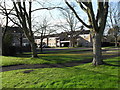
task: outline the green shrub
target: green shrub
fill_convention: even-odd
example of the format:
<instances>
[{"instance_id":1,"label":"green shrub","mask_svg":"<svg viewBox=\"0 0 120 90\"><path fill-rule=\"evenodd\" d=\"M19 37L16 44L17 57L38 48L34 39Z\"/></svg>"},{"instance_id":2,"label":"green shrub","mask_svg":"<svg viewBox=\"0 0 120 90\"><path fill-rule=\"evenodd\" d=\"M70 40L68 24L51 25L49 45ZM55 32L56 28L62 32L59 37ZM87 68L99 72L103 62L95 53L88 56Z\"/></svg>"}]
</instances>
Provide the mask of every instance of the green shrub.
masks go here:
<instances>
[{"instance_id":1,"label":"green shrub","mask_svg":"<svg viewBox=\"0 0 120 90\"><path fill-rule=\"evenodd\" d=\"M2 55L7 56L12 56L16 54L16 49L13 45L12 47L12 42L13 38L12 34L8 33L10 34L7 33L6 34L3 41L2 42Z\"/></svg>"}]
</instances>

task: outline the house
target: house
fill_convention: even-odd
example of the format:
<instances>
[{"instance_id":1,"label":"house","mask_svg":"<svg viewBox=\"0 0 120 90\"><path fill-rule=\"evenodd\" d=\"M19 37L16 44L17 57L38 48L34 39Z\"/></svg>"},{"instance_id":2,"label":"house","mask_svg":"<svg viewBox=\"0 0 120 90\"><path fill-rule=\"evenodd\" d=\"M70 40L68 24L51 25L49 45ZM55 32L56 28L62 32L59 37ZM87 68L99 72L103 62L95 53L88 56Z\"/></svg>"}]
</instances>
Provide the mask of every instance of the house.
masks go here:
<instances>
[{"instance_id":1,"label":"house","mask_svg":"<svg viewBox=\"0 0 120 90\"><path fill-rule=\"evenodd\" d=\"M73 33L73 37L75 38L73 38L75 46L86 46L91 47L92 45L92 40L90 32L90 30L84 30L80 31L71 32ZM69 46L70 44L70 37L71 33L70 31L67 35L67 37L66 37L62 40L61 40L60 44L61 42L61 46Z\"/></svg>"},{"instance_id":2,"label":"house","mask_svg":"<svg viewBox=\"0 0 120 90\"><path fill-rule=\"evenodd\" d=\"M43 39L43 43L45 46L56 47L69 47L70 45L70 38L71 32L61 32L63 33L49 35L47 36ZM72 32L74 37L74 41L75 45L80 46L86 46L91 47L92 45L92 41L90 33L90 30L81 30L83 31L78 31ZM36 37L35 41L39 47L41 41L40 38L41 37L37 38Z\"/></svg>"},{"instance_id":3,"label":"house","mask_svg":"<svg viewBox=\"0 0 120 90\"><path fill-rule=\"evenodd\" d=\"M86 33L88 34L80 34L78 38L77 39L77 46L81 46L92 47L92 37L90 33Z\"/></svg>"},{"instance_id":4,"label":"house","mask_svg":"<svg viewBox=\"0 0 120 90\"><path fill-rule=\"evenodd\" d=\"M60 41L59 37L47 37L43 39L43 46L55 47L59 47L60 45ZM39 38L35 38L35 41L38 47L40 47L40 43L41 41L40 36Z\"/></svg>"}]
</instances>

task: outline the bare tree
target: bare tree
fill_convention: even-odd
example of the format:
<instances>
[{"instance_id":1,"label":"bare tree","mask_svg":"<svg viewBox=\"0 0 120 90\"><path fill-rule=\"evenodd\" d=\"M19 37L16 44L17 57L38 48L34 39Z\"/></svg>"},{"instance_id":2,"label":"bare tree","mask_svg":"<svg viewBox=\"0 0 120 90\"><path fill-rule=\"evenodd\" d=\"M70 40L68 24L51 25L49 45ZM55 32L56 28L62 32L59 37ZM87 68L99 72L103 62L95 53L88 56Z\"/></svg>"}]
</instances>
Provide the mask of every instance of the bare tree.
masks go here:
<instances>
[{"instance_id":1,"label":"bare tree","mask_svg":"<svg viewBox=\"0 0 120 90\"><path fill-rule=\"evenodd\" d=\"M40 48L42 53L43 52L43 40L44 38L48 38L48 37L50 34L55 33L57 31L54 29L54 25L53 25L50 23L50 20L47 19L47 17L43 18L43 20L40 21L35 23L34 28L35 28L35 31L34 32L36 34L40 36ZM48 42L48 41L47 42ZM47 43L48 44L48 43Z\"/></svg>"},{"instance_id":2,"label":"bare tree","mask_svg":"<svg viewBox=\"0 0 120 90\"><path fill-rule=\"evenodd\" d=\"M16 3L15 2L14 0L13 0L13 4L15 9L16 15L20 23L20 25L19 25L23 30L30 43L32 52L33 52L32 57L39 57L37 55L36 46L33 33L32 30L31 13L32 13L32 2L30 1L28 2L29 8L28 7L28 11L27 13L26 2L22 1L24 2L20 1Z\"/></svg>"},{"instance_id":3,"label":"bare tree","mask_svg":"<svg viewBox=\"0 0 120 90\"><path fill-rule=\"evenodd\" d=\"M80 25L78 24L80 24L72 11L68 8L63 8L65 9L60 9L62 15L60 15L64 18L65 22L61 22L63 21L60 22L63 24L58 26L60 27L67 33L68 33L69 36L70 34L70 45L68 46L73 47L75 47L75 38L76 34L75 36L75 31L80 30Z\"/></svg>"},{"instance_id":4,"label":"bare tree","mask_svg":"<svg viewBox=\"0 0 120 90\"><path fill-rule=\"evenodd\" d=\"M0 14L3 15L3 19L2 17L3 21L5 18L6 22L5 26L6 27L2 28L2 42L3 41L8 27L9 20L8 16L9 16L13 9L13 8L9 10L8 11L6 5L5 0L3 5L2 7L2 2L0 2ZM3 23L3 22L1 22L2 26L1 24L2 27L4 26ZM2 20L1 19L1 21L2 21Z\"/></svg>"},{"instance_id":5,"label":"bare tree","mask_svg":"<svg viewBox=\"0 0 120 90\"><path fill-rule=\"evenodd\" d=\"M32 8L32 2L30 1L28 1L28 6L29 6L27 10L26 5L27 2L19 0L16 2L13 0L12 0L13 6L13 8L11 9L7 9L6 7L6 3L4 0L4 6L1 5L2 9L0 9L5 11L2 11L2 14L7 17L6 23L7 25L8 19L8 18L14 23L22 29L20 30L23 30L31 45L31 49L33 53L32 56L33 57L39 57L37 55L36 48L34 40L34 36L32 30L31 16ZM18 19L19 23L18 22L14 22L16 21L10 16L11 14ZM9 11L7 10L11 11L8 15L8 12L6 11Z\"/></svg>"},{"instance_id":6,"label":"bare tree","mask_svg":"<svg viewBox=\"0 0 120 90\"><path fill-rule=\"evenodd\" d=\"M120 34L120 28L119 21L120 23L119 18L119 11L117 6L115 5L117 4L111 3L110 6L108 16L107 26L108 25L110 29L109 28L108 34L114 37L115 45L116 48L117 46L117 42L118 40L117 39Z\"/></svg>"},{"instance_id":7,"label":"bare tree","mask_svg":"<svg viewBox=\"0 0 120 90\"><path fill-rule=\"evenodd\" d=\"M116 26L113 26L113 27L109 29L108 34L108 35L113 37L115 42L115 47L118 47L118 38L120 35L120 27Z\"/></svg>"},{"instance_id":8,"label":"bare tree","mask_svg":"<svg viewBox=\"0 0 120 90\"><path fill-rule=\"evenodd\" d=\"M27 0L20 1L22 0L17 0L15 3L15 0L12 0L13 6L14 7L10 9L6 9L4 5L3 7L1 4L0 8L1 7L3 8L0 10L10 11L8 12L1 12L6 16L15 24L21 28L21 31L22 29L25 35L28 39L30 43L31 47L32 55L32 57L38 57L36 49L36 46L33 32L32 27L31 17L32 18L31 16L32 12L39 11L37 10L42 10L46 9L47 10L51 10L57 8L61 8L59 7L43 7L32 10L32 4L31 0L27 1Z\"/></svg>"},{"instance_id":9,"label":"bare tree","mask_svg":"<svg viewBox=\"0 0 120 90\"><path fill-rule=\"evenodd\" d=\"M95 13L93 9L92 2L91 0L86 0L86 2L83 0L75 0L82 10L87 14L89 22L89 24L86 24L81 18L76 11L67 0L65 0L65 2L68 6L73 12L76 16L77 18L83 25L91 30L93 42L93 62L92 60L93 65L98 65L103 64L102 55L101 44L101 40L103 35L104 29L106 25L106 21L108 12L108 7L109 3L108 5L108 0L102 0L102 2L99 2L99 0L97 1L98 5L97 14L95 18Z\"/></svg>"}]
</instances>

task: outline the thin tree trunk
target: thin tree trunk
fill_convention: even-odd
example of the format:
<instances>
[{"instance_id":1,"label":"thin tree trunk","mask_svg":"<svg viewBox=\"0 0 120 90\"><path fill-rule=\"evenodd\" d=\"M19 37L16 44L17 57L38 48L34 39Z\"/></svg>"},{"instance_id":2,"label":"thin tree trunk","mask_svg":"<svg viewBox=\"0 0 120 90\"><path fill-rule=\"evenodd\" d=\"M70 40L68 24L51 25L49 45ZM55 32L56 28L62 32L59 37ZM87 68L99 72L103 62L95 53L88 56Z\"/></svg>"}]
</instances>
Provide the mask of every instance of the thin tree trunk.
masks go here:
<instances>
[{"instance_id":1,"label":"thin tree trunk","mask_svg":"<svg viewBox=\"0 0 120 90\"><path fill-rule=\"evenodd\" d=\"M117 37L115 37L115 47L119 46L117 44Z\"/></svg>"},{"instance_id":2,"label":"thin tree trunk","mask_svg":"<svg viewBox=\"0 0 120 90\"><path fill-rule=\"evenodd\" d=\"M73 35L70 35L70 45L68 46L73 47L74 47Z\"/></svg>"},{"instance_id":3,"label":"thin tree trunk","mask_svg":"<svg viewBox=\"0 0 120 90\"><path fill-rule=\"evenodd\" d=\"M41 54L43 51L43 46L42 48L43 44L43 40L42 38L40 44L40 48Z\"/></svg>"},{"instance_id":4,"label":"thin tree trunk","mask_svg":"<svg viewBox=\"0 0 120 90\"><path fill-rule=\"evenodd\" d=\"M73 47L72 40L70 38L70 42L69 47Z\"/></svg>"},{"instance_id":5,"label":"thin tree trunk","mask_svg":"<svg viewBox=\"0 0 120 90\"><path fill-rule=\"evenodd\" d=\"M48 47L49 40L48 36L47 39L47 45Z\"/></svg>"},{"instance_id":6,"label":"thin tree trunk","mask_svg":"<svg viewBox=\"0 0 120 90\"><path fill-rule=\"evenodd\" d=\"M2 28L0 24L0 57L2 54L2 42L3 44L2 39Z\"/></svg>"},{"instance_id":7,"label":"thin tree trunk","mask_svg":"<svg viewBox=\"0 0 120 90\"><path fill-rule=\"evenodd\" d=\"M102 35L98 33L95 33L93 37L93 62L92 60L93 65L96 65L94 66L99 65L103 64L102 56L101 43L101 37Z\"/></svg>"},{"instance_id":8,"label":"thin tree trunk","mask_svg":"<svg viewBox=\"0 0 120 90\"><path fill-rule=\"evenodd\" d=\"M20 52L22 55L23 49L22 50L22 45L23 41L22 43L23 39L23 35L21 33L20 36Z\"/></svg>"}]
</instances>

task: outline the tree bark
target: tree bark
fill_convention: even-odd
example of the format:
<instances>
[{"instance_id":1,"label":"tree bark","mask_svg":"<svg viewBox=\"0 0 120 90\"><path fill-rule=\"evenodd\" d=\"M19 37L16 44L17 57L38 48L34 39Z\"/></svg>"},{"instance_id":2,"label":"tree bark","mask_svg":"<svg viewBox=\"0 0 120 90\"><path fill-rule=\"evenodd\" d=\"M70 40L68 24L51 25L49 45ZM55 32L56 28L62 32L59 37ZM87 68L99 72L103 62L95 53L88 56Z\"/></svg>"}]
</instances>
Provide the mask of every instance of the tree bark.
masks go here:
<instances>
[{"instance_id":1,"label":"tree bark","mask_svg":"<svg viewBox=\"0 0 120 90\"><path fill-rule=\"evenodd\" d=\"M36 47L36 44L33 42L31 42L31 46L32 56L34 58L38 58Z\"/></svg>"},{"instance_id":2,"label":"tree bark","mask_svg":"<svg viewBox=\"0 0 120 90\"><path fill-rule=\"evenodd\" d=\"M95 64L95 66L103 64L102 55L101 44L101 40L102 34L98 33L94 33L93 38L93 61L92 62L94 66Z\"/></svg>"},{"instance_id":3,"label":"tree bark","mask_svg":"<svg viewBox=\"0 0 120 90\"><path fill-rule=\"evenodd\" d=\"M49 40L48 36L47 39L47 45L48 47Z\"/></svg>"},{"instance_id":4,"label":"tree bark","mask_svg":"<svg viewBox=\"0 0 120 90\"><path fill-rule=\"evenodd\" d=\"M117 44L117 37L115 37L115 47L119 46Z\"/></svg>"},{"instance_id":5,"label":"tree bark","mask_svg":"<svg viewBox=\"0 0 120 90\"><path fill-rule=\"evenodd\" d=\"M41 54L43 51L43 39L41 37L40 48Z\"/></svg>"},{"instance_id":6,"label":"tree bark","mask_svg":"<svg viewBox=\"0 0 120 90\"><path fill-rule=\"evenodd\" d=\"M23 45L22 47L23 40L23 36L24 35L20 34L20 51L21 55L23 51Z\"/></svg>"},{"instance_id":7,"label":"tree bark","mask_svg":"<svg viewBox=\"0 0 120 90\"><path fill-rule=\"evenodd\" d=\"M74 38L72 33L70 36L70 45L68 46L73 47L74 47Z\"/></svg>"},{"instance_id":8,"label":"tree bark","mask_svg":"<svg viewBox=\"0 0 120 90\"><path fill-rule=\"evenodd\" d=\"M2 39L2 28L0 24L0 56L2 56L2 42L3 44Z\"/></svg>"}]
</instances>

